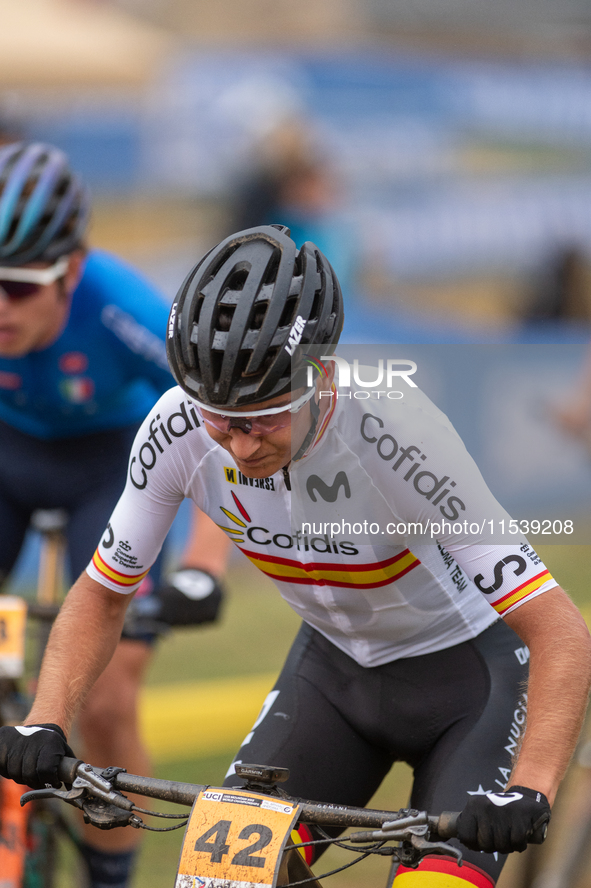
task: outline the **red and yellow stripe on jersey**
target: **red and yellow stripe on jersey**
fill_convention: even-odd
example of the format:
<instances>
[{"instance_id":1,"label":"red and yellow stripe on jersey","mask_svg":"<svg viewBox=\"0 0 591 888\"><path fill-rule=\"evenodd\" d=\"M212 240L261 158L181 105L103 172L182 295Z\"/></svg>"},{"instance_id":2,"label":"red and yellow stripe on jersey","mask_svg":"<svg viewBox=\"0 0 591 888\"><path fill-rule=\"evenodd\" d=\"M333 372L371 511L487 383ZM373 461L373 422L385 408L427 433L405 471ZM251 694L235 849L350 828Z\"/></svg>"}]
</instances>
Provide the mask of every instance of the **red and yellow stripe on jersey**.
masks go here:
<instances>
[{"instance_id":1,"label":"red and yellow stripe on jersey","mask_svg":"<svg viewBox=\"0 0 591 888\"><path fill-rule=\"evenodd\" d=\"M544 570L533 578L527 581L492 604L494 609L501 615L518 602L522 602L526 597L535 592L545 583L553 579L548 570Z\"/></svg>"},{"instance_id":2,"label":"red and yellow stripe on jersey","mask_svg":"<svg viewBox=\"0 0 591 888\"><path fill-rule=\"evenodd\" d=\"M407 868L401 865L398 870L393 884L395 888L493 888L494 882L491 877L479 868L465 862L459 867L454 859L446 857L437 858L433 857L427 857L422 861L417 869Z\"/></svg>"},{"instance_id":3,"label":"red and yellow stripe on jersey","mask_svg":"<svg viewBox=\"0 0 591 888\"><path fill-rule=\"evenodd\" d=\"M239 547L255 566L274 580L298 584L325 585L338 587L375 588L393 583L420 564L419 560L407 549L387 560L365 564L345 565L328 562L315 562L303 563L290 559L255 553Z\"/></svg>"},{"instance_id":4,"label":"red and yellow stripe on jersey","mask_svg":"<svg viewBox=\"0 0 591 888\"><path fill-rule=\"evenodd\" d=\"M140 574L126 574L116 570L106 563L97 549L92 560L93 565L98 572L107 579L116 584L124 588L132 587L140 583L146 577L149 572L150 568Z\"/></svg>"}]
</instances>

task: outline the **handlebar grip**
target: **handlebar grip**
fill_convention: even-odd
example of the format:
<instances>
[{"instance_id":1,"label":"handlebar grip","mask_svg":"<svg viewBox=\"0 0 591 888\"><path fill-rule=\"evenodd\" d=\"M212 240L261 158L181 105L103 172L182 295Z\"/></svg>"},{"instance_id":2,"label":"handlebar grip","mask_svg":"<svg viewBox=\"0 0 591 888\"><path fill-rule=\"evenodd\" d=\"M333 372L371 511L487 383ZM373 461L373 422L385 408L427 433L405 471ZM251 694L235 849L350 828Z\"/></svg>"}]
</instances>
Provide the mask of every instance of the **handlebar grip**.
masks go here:
<instances>
[{"instance_id":1,"label":"handlebar grip","mask_svg":"<svg viewBox=\"0 0 591 888\"><path fill-rule=\"evenodd\" d=\"M544 822L535 828L532 834L528 839L528 844L542 844L545 840L547 834L548 826L548 820L545 820Z\"/></svg>"},{"instance_id":2,"label":"handlebar grip","mask_svg":"<svg viewBox=\"0 0 591 888\"><path fill-rule=\"evenodd\" d=\"M457 837L458 819L460 815L460 812L452 812L444 811L438 816L436 829L437 833L441 839L445 840Z\"/></svg>"},{"instance_id":3,"label":"handlebar grip","mask_svg":"<svg viewBox=\"0 0 591 888\"><path fill-rule=\"evenodd\" d=\"M436 820L435 830L441 839L446 840L452 838L457 838L459 812L442 812ZM542 844L546 837L548 826L548 821L546 820L538 825L528 839L528 844Z\"/></svg>"},{"instance_id":4,"label":"handlebar grip","mask_svg":"<svg viewBox=\"0 0 591 888\"><path fill-rule=\"evenodd\" d=\"M82 760L69 757L63 757L58 768L58 775L60 780L64 783L69 784L73 783L77 776L76 772L78 765L83 764Z\"/></svg>"}]
</instances>

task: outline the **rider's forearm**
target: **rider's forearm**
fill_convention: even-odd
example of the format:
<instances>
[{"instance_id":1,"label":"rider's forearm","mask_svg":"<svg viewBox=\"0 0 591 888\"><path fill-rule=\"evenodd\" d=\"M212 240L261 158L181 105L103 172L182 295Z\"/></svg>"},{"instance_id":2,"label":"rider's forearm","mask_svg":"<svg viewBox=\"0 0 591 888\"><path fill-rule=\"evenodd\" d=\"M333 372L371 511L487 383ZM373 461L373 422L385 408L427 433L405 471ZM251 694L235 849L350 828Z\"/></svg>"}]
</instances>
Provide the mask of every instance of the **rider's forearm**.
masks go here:
<instances>
[{"instance_id":1,"label":"rider's forearm","mask_svg":"<svg viewBox=\"0 0 591 888\"><path fill-rule=\"evenodd\" d=\"M72 587L53 626L42 665L36 697L26 724L54 723L59 725L68 735L74 717L88 692L111 658L120 637L125 611L130 597L110 590L93 580L84 573Z\"/></svg>"},{"instance_id":2,"label":"rider's forearm","mask_svg":"<svg viewBox=\"0 0 591 888\"><path fill-rule=\"evenodd\" d=\"M581 615L561 589L554 589L523 605L507 617L506 621L522 639L530 649L530 676L528 686L527 727L517 762L511 775L510 784L525 786L543 792L552 804L573 752L583 723L591 681L591 638Z\"/></svg>"}]
</instances>

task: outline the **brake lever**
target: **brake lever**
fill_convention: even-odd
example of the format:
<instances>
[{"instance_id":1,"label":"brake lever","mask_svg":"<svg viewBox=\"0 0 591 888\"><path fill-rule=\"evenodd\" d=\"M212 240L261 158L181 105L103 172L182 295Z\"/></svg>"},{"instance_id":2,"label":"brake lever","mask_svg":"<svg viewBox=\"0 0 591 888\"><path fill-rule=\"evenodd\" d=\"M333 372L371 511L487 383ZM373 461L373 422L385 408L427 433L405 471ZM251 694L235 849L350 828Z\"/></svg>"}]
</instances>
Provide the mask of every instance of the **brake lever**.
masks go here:
<instances>
[{"instance_id":1,"label":"brake lever","mask_svg":"<svg viewBox=\"0 0 591 888\"><path fill-rule=\"evenodd\" d=\"M21 807L29 802L42 799L55 798L80 807L77 801L83 799L86 793L86 786L73 786L71 790L65 790L48 787L36 790L30 790L23 794L20 799Z\"/></svg>"},{"instance_id":2,"label":"brake lever","mask_svg":"<svg viewBox=\"0 0 591 888\"><path fill-rule=\"evenodd\" d=\"M430 842L421 835L414 834L410 836L410 844L423 855L430 854L442 854L455 857L457 862L458 866L462 866L463 860L462 852L457 848L444 842ZM415 832L412 828L408 832Z\"/></svg>"},{"instance_id":3,"label":"brake lever","mask_svg":"<svg viewBox=\"0 0 591 888\"><path fill-rule=\"evenodd\" d=\"M97 798L106 803L128 812L133 810L133 802L125 796L112 788L108 780L93 771L89 766L79 769L85 773L85 777L76 777L72 784L72 790L64 790L48 787L37 790L31 790L23 794L21 798L21 806L28 802L41 799L54 798L61 800L80 808L82 799L88 796Z\"/></svg>"}]
</instances>

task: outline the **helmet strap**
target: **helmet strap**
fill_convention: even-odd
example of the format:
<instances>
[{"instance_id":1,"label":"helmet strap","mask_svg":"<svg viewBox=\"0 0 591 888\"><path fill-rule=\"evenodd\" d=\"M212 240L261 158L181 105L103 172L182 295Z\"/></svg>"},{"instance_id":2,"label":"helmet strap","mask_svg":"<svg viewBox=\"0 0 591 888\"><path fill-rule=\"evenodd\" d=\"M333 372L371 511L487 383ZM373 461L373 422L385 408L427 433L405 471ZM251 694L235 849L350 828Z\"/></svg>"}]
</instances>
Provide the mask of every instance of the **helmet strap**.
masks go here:
<instances>
[{"instance_id":1,"label":"helmet strap","mask_svg":"<svg viewBox=\"0 0 591 888\"><path fill-rule=\"evenodd\" d=\"M297 452L292 458L291 462L294 462L302 458L302 457L308 448L316 433L320 409L315 397L310 400L310 410L312 418L312 423L300 447Z\"/></svg>"}]
</instances>

